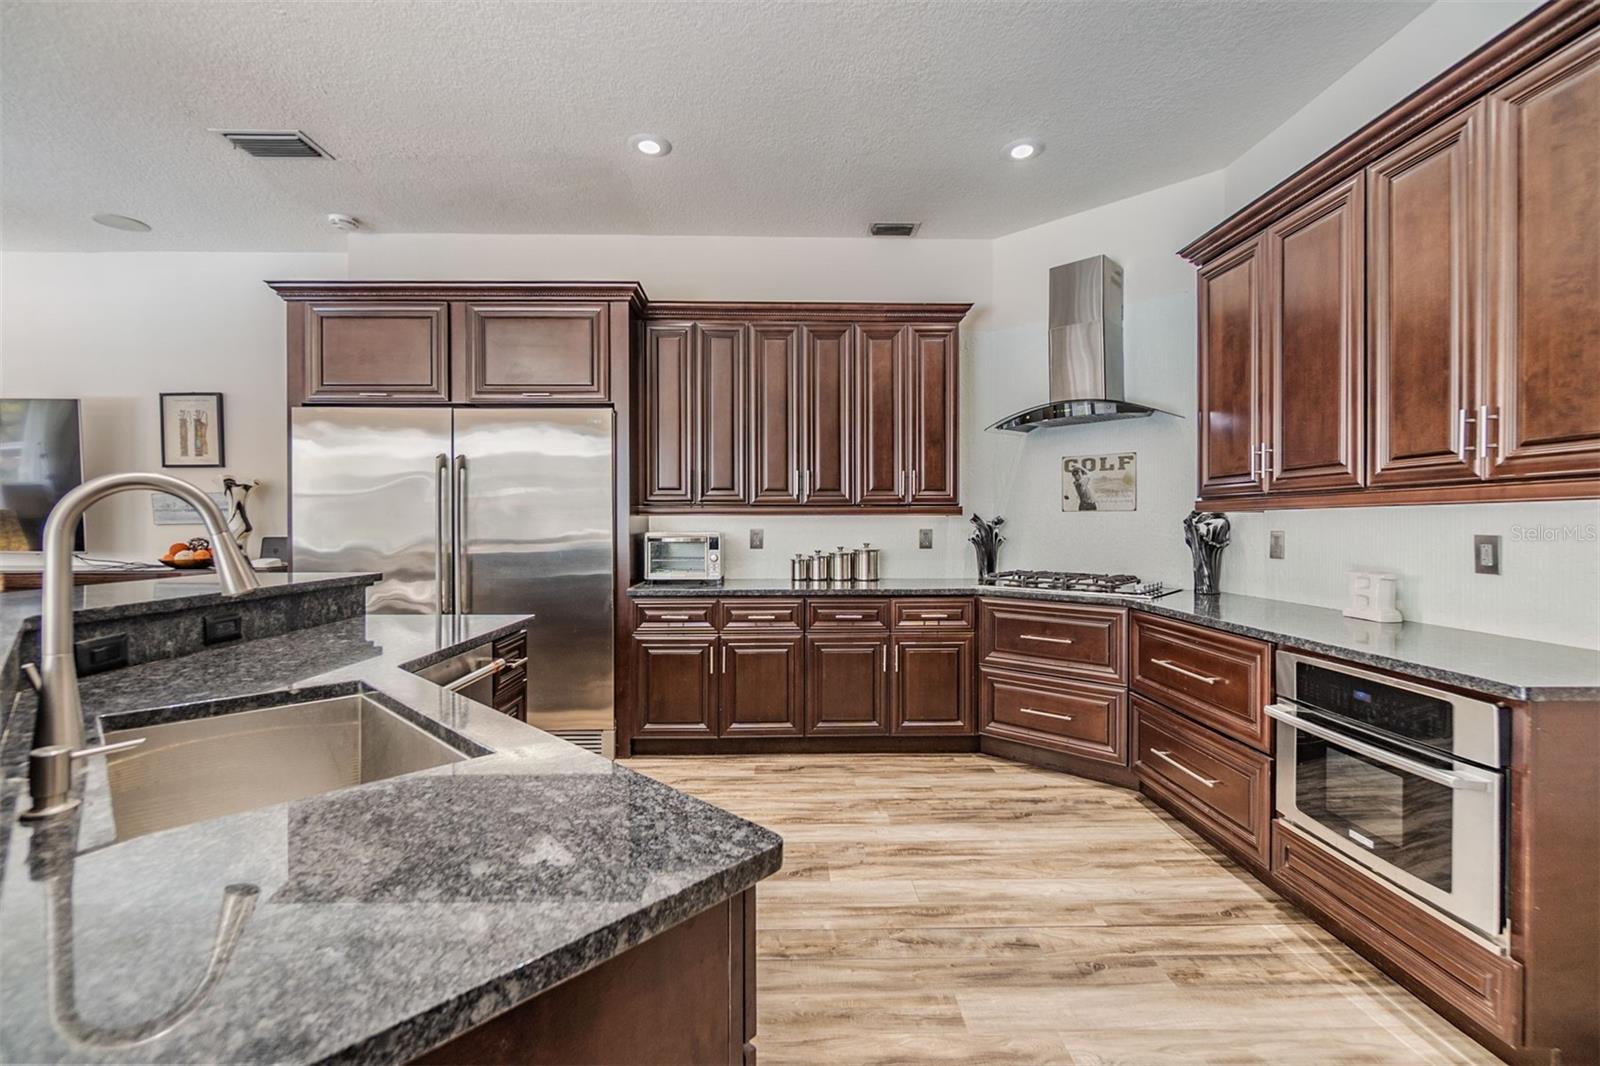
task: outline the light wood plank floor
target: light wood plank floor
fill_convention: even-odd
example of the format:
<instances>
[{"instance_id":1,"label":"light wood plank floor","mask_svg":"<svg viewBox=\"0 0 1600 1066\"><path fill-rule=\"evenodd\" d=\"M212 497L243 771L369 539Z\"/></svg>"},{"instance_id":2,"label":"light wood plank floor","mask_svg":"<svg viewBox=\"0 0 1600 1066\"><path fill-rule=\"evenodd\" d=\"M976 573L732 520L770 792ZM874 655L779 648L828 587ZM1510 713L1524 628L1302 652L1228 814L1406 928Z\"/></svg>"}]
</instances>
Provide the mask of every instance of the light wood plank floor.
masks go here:
<instances>
[{"instance_id":1,"label":"light wood plank floor","mask_svg":"<svg viewBox=\"0 0 1600 1066\"><path fill-rule=\"evenodd\" d=\"M1061 1063L1083 1066L1172 1063L1344 1064L1495 1063L1493 1057L1165 813L1133 792L975 754L940 756L637 757L624 764L778 831L785 839L785 868L758 888L759 1032L760 1066L825 1063Z\"/></svg>"}]
</instances>

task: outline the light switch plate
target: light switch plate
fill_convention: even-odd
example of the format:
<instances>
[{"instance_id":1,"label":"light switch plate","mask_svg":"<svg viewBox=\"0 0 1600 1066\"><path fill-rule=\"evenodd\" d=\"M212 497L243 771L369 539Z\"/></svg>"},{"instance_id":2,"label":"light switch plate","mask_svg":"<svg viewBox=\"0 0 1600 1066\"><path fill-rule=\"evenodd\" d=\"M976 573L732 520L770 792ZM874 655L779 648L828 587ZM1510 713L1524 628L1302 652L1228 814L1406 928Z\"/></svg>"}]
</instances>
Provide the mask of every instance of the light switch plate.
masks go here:
<instances>
[{"instance_id":1,"label":"light switch plate","mask_svg":"<svg viewBox=\"0 0 1600 1066\"><path fill-rule=\"evenodd\" d=\"M760 550L764 549L764 530L751 528L749 531L749 548L752 550Z\"/></svg>"},{"instance_id":2,"label":"light switch plate","mask_svg":"<svg viewBox=\"0 0 1600 1066\"><path fill-rule=\"evenodd\" d=\"M1474 559L1474 573L1498 575L1501 571L1501 537L1497 535L1475 535L1473 539Z\"/></svg>"},{"instance_id":3,"label":"light switch plate","mask_svg":"<svg viewBox=\"0 0 1600 1066\"><path fill-rule=\"evenodd\" d=\"M919 529L919 536L918 545L919 549L929 549L933 548L933 530L930 528Z\"/></svg>"},{"instance_id":4,"label":"light switch plate","mask_svg":"<svg viewBox=\"0 0 1600 1066\"><path fill-rule=\"evenodd\" d=\"M1281 530L1271 530L1269 534L1269 559L1285 559L1285 532Z\"/></svg>"}]
</instances>

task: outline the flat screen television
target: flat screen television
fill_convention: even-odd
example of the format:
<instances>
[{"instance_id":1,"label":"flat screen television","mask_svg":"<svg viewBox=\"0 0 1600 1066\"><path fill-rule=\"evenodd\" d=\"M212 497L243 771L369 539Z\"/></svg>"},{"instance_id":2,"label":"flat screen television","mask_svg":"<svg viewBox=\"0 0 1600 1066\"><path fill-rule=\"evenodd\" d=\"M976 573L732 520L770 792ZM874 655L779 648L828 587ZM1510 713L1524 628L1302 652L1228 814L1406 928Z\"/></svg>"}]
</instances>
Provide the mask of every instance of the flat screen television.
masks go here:
<instances>
[{"instance_id":1,"label":"flat screen television","mask_svg":"<svg viewBox=\"0 0 1600 1066\"><path fill-rule=\"evenodd\" d=\"M47 515L63 495L82 482L79 400L71 399L0 399L0 551L42 551L42 533ZM76 531L75 550L84 550L84 530L81 521Z\"/></svg>"}]
</instances>

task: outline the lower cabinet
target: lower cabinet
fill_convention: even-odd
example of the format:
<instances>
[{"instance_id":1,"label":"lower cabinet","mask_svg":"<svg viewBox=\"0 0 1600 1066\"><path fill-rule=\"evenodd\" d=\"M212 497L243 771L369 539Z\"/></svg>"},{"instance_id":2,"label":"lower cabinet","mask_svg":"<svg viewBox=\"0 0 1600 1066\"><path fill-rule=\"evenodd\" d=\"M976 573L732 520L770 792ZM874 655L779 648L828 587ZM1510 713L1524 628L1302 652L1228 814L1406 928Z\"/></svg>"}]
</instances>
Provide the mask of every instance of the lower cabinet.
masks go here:
<instances>
[{"instance_id":1,"label":"lower cabinet","mask_svg":"<svg viewBox=\"0 0 1600 1066\"><path fill-rule=\"evenodd\" d=\"M811 736L881 735L890 732L890 692L889 679L890 640L886 632L881 635L858 634L810 634L806 639L805 732Z\"/></svg>"},{"instance_id":2,"label":"lower cabinet","mask_svg":"<svg viewBox=\"0 0 1600 1066\"><path fill-rule=\"evenodd\" d=\"M892 679L893 733L900 734L941 735L967 735L973 733L973 669L976 639L968 635L895 637L893 641Z\"/></svg>"},{"instance_id":3,"label":"lower cabinet","mask_svg":"<svg viewBox=\"0 0 1600 1066\"><path fill-rule=\"evenodd\" d=\"M981 674L979 699L980 731L984 735L1121 766L1127 766L1127 690L1117 687L986 671Z\"/></svg>"},{"instance_id":4,"label":"lower cabinet","mask_svg":"<svg viewBox=\"0 0 1600 1066\"><path fill-rule=\"evenodd\" d=\"M1131 698L1134 721L1133 765L1143 789L1161 799L1184 820L1263 871L1269 864L1272 773L1271 757L1214 732L1136 695Z\"/></svg>"},{"instance_id":5,"label":"lower cabinet","mask_svg":"<svg viewBox=\"0 0 1600 1066\"><path fill-rule=\"evenodd\" d=\"M803 668L804 644L800 636L770 638L725 635L721 640L719 656L720 698L719 736L790 737L802 735L804 676Z\"/></svg>"},{"instance_id":6,"label":"lower cabinet","mask_svg":"<svg viewBox=\"0 0 1600 1066\"><path fill-rule=\"evenodd\" d=\"M717 679L715 672L717 637L711 636L652 636L635 638L634 678L637 691L637 732L639 736L708 738L716 735Z\"/></svg>"}]
</instances>

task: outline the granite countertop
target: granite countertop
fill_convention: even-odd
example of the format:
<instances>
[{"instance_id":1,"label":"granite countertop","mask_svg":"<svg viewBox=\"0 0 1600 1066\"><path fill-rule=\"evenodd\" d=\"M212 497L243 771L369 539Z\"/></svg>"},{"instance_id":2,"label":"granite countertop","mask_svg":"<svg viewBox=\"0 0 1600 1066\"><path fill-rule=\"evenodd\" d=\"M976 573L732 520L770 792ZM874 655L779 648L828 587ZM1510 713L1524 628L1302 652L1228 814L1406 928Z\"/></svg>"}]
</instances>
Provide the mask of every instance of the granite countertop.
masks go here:
<instances>
[{"instance_id":1,"label":"granite countertop","mask_svg":"<svg viewBox=\"0 0 1600 1066\"><path fill-rule=\"evenodd\" d=\"M411 1057L755 884L781 866L781 839L768 831L423 680L410 671L525 625L518 615L447 617L387 615L351 619L90 677L82 685L86 709L102 730L295 699L364 691L474 758L430 770L115 843L104 759L87 763L84 808L74 817L11 827L0 890L0 1060L23 1062L395 1062ZM131 607L194 579L170 579L146 588L112 585L78 589L79 603L92 610ZM225 897L247 909L232 954L206 978ZM0 598L0 636L14 636L25 610Z\"/></svg>"},{"instance_id":2,"label":"granite countertop","mask_svg":"<svg viewBox=\"0 0 1600 1066\"><path fill-rule=\"evenodd\" d=\"M1451 684L1500 698L1536 702L1561 701L1600 701L1600 651L1415 622L1379 623L1347 618L1339 610L1227 593L1207 598L1185 590L1152 600L997 587L957 578L892 578L865 585L798 586L782 579L729 579L721 583L667 582L634 584L627 592L634 597L738 597L742 596L851 597L924 595L977 596L1120 606L1385 669L1424 680Z\"/></svg>"}]
</instances>

